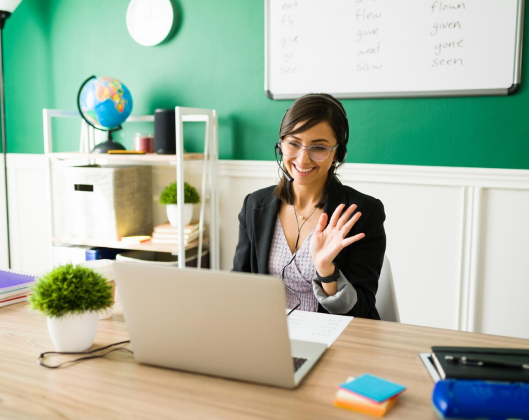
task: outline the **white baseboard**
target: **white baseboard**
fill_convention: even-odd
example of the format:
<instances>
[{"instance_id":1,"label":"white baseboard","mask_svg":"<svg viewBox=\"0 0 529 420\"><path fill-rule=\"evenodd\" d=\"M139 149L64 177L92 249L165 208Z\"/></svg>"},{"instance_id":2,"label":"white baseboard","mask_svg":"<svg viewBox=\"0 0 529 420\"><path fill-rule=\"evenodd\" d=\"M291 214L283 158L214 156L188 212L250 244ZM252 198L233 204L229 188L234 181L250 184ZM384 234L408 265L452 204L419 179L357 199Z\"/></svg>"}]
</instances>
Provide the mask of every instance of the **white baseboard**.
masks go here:
<instances>
[{"instance_id":1,"label":"white baseboard","mask_svg":"<svg viewBox=\"0 0 529 420\"><path fill-rule=\"evenodd\" d=\"M526 239L529 235L529 220L522 209L529 207L529 171L496 169L357 164L346 164L337 171L343 183L382 200L386 212L387 254L391 262L402 322L421 325L529 338L529 310L521 296L529 295L529 259L520 257L526 250ZM47 267L50 243L46 237L48 219L45 208L44 155L8 154L8 170L13 266L19 269L34 270ZM245 196L253 191L277 183L277 163L268 161L243 161L221 160L218 165L219 210L221 253L221 268L230 270L238 235L238 214ZM502 237L502 232L508 232L509 237Z\"/></svg>"}]
</instances>

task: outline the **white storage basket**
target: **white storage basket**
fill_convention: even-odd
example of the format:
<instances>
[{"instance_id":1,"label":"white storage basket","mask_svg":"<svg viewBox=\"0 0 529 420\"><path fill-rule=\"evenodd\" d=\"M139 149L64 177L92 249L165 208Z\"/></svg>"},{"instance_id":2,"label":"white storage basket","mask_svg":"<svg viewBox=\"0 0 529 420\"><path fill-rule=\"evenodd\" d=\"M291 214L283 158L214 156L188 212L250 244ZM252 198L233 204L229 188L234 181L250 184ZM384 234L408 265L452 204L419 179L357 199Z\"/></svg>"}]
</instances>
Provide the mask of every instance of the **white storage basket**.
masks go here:
<instances>
[{"instance_id":1,"label":"white storage basket","mask_svg":"<svg viewBox=\"0 0 529 420\"><path fill-rule=\"evenodd\" d=\"M109 166L90 165L86 166L61 167L54 171L54 204L54 237L65 238L76 240L91 239L114 241L120 240L122 236L139 235L151 235L153 227L152 206L152 171L150 166Z\"/></svg>"}]
</instances>

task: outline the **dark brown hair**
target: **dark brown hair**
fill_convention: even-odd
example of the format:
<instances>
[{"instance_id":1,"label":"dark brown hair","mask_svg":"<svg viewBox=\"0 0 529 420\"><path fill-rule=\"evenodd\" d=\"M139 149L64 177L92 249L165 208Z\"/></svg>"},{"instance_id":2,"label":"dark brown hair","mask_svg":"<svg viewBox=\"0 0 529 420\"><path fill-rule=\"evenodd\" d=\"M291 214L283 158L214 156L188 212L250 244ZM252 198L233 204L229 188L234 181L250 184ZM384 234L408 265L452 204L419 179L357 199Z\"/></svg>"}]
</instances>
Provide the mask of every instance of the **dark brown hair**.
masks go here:
<instances>
[{"instance_id":1,"label":"dark brown hair","mask_svg":"<svg viewBox=\"0 0 529 420\"><path fill-rule=\"evenodd\" d=\"M339 145L335 157L335 161L329 170L327 178L320 198L316 206L322 209L330 188L333 181L340 182L335 174L336 169L344 163L347 150L347 146L349 134L349 128L345 110L340 102L331 95L330 94L308 94L303 96L296 100L286 112L281 123L279 134L279 139L282 140L288 135L292 135L303 132L322 122L326 122L331 128ZM286 204L294 204L294 198L292 185L284 175L284 173L273 193ZM305 122L296 129L293 128L301 122Z\"/></svg>"}]
</instances>

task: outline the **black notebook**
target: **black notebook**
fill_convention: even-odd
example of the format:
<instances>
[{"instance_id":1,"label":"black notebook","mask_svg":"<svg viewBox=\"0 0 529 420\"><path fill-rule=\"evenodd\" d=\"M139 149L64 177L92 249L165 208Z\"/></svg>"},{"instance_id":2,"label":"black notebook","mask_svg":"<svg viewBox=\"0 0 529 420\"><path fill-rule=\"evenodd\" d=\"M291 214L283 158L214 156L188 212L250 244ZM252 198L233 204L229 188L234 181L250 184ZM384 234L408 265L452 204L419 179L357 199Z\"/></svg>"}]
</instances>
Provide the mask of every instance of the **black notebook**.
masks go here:
<instances>
[{"instance_id":1,"label":"black notebook","mask_svg":"<svg viewBox=\"0 0 529 420\"><path fill-rule=\"evenodd\" d=\"M432 357L436 367L442 379L471 379L480 380L503 381L529 382L529 349L484 348L472 347L452 347L434 346L432 349Z\"/></svg>"}]
</instances>

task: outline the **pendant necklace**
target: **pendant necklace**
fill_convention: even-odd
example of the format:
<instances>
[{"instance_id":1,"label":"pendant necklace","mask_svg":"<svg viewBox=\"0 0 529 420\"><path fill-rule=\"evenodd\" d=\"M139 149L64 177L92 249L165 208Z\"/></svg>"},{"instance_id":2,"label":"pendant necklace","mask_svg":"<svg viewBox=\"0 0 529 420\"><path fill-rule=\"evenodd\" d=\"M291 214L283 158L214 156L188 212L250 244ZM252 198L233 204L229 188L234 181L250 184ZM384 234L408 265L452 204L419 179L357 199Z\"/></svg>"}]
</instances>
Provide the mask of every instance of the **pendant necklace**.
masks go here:
<instances>
[{"instance_id":1,"label":"pendant necklace","mask_svg":"<svg viewBox=\"0 0 529 420\"><path fill-rule=\"evenodd\" d=\"M307 217L301 215L297 215L297 217L301 220L306 220L313 214L311 213L312 214ZM295 211L295 208L294 209Z\"/></svg>"},{"instance_id":2,"label":"pendant necklace","mask_svg":"<svg viewBox=\"0 0 529 420\"><path fill-rule=\"evenodd\" d=\"M307 221L315 212L317 207L315 206L309 216L305 217L297 214L296 208L294 204L293 205L294 212L296 216L296 221L298 233L294 249L294 254L296 254L299 241L300 237L300 232L304 225ZM303 222L300 227L299 223L299 220L303 220Z\"/></svg>"}]
</instances>

